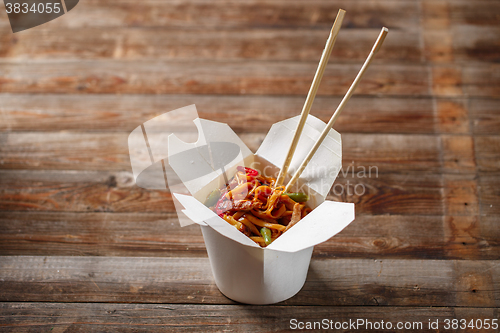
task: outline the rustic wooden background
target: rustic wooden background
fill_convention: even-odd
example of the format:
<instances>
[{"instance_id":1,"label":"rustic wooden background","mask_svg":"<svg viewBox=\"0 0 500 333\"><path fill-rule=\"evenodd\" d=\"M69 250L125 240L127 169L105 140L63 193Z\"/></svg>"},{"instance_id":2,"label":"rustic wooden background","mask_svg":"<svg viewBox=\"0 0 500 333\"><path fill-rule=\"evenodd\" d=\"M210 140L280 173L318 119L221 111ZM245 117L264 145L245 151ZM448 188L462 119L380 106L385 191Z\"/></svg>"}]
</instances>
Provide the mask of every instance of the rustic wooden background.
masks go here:
<instances>
[{"instance_id":1,"label":"rustic wooden background","mask_svg":"<svg viewBox=\"0 0 500 333\"><path fill-rule=\"evenodd\" d=\"M72 12L44 25L13 35L2 3L0 13L0 331L117 331L132 330L269 332L288 330L290 319L417 321L500 317L500 2L496 0L352 0L245 0L128 0L112 1L82 0ZM311 114L328 121L367 55L382 26L390 28L386 42L335 127L343 136L344 169L378 166L378 176L361 178L340 174L337 184L366 186L365 195L332 195L330 199L356 203L356 220L339 235L315 248L307 282L299 295L274 306L243 306L224 297L214 284L201 234L197 226L178 227L169 192L138 189L133 183L126 138L136 126L161 113L195 103L201 117L229 124L254 151L259 145L272 123L299 114L338 8L348 11Z\"/></svg>"}]
</instances>

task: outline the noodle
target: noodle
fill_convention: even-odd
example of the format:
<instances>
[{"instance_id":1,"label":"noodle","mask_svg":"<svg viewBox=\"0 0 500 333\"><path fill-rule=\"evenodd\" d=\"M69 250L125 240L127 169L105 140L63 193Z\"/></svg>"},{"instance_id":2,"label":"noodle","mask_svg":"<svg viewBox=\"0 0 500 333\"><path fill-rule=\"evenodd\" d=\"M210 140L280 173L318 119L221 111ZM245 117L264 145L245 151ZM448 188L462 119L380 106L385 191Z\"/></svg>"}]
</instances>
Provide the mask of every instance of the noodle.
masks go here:
<instances>
[{"instance_id":1,"label":"noodle","mask_svg":"<svg viewBox=\"0 0 500 333\"><path fill-rule=\"evenodd\" d=\"M248 227L252 233L259 236L260 234L259 230L256 227L250 220L244 217L245 218L241 218L239 221Z\"/></svg>"},{"instance_id":2,"label":"noodle","mask_svg":"<svg viewBox=\"0 0 500 333\"><path fill-rule=\"evenodd\" d=\"M275 229L280 231L284 231L286 228L286 227L280 224L266 222L257 218L251 214L249 214L243 215L254 224L261 227L266 227L270 229Z\"/></svg>"},{"instance_id":3,"label":"noodle","mask_svg":"<svg viewBox=\"0 0 500 333\"><path fill-rule=\"evenodd\" d=\"M263 247L268 245L309 213L311 209L305 206L304 202L308 199L306 195L301 193L284 193L284 186L272 188L277 179L262 176L255 169L237 167L237 172L228 184L210 194L205 204L225 220L258 244Z\"/></svg>"}]
</instances>

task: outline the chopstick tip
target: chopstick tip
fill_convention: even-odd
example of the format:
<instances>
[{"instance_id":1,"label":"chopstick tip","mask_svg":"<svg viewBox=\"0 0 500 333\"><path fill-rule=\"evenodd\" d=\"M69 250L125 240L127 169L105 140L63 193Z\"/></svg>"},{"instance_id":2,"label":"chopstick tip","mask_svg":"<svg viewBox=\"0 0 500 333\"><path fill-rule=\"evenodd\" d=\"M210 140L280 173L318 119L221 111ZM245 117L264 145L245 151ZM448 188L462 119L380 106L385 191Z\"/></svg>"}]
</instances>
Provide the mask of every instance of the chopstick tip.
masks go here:
<instances>
[{"instance_id":1,"label":"chopstick tip","mask_svg":"<svg viewBox=\"0 0 500 333\"><path fill-rule=\"evenodd\" d=\"M375 43L371 52L374 54L378 52L382 45L385 39L388 32L388 28L384 27L383 27Z\"/></svg>"}]
</instances>

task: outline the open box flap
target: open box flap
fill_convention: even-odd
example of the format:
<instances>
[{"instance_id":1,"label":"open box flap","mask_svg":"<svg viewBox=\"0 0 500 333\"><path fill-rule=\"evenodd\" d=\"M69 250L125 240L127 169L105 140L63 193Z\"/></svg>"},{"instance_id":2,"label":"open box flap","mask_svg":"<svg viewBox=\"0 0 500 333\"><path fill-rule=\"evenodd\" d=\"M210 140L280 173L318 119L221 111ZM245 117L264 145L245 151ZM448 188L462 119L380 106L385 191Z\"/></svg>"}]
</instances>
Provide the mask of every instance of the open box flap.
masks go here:
<instances>
[{"instance_id":1,"label":"open box flap","mask_svg":"<svg viewBox=\"0 0 500 333\"><path fill-rule=\"evenodd\" d=\"M299 178L299 184L306 185L311 189L315 191L325 198L330 190L341 168L342 151L341 146L341 137L339 133L331 129L328 135L323 142ZM281 167L284 161L298 123L300 115L274 124L266 136L256 154L264 158L275 165ZM309 115L298 143L288 172L291 177L298 168L309 152L326 125L323 121L313 116Z\"/></svg>"},{"instance_id":2,"label":"open box flap","mask_svg":"<svg viewBox=\"0 0 500 333\"><path fill-rule=\"evenodd\" d=\"M193 197L174 193L175 198L183 205L185 209L182 212L188 216L194 222L201 225L208 225L218 232L222 235L242 244L253 247L260 248L260 246L258 245L249 238L234 227L218 216L212 211Z\"/></svg>"},{"instance_id":3,"label":"open box flap","mask_svg":"<svg viewBox=\"0 0 500 333\"><path fill-rule=\"evenodd\" d=\"M266 249L288 252L296 252L316 245L326 241L341 231L354 220L355 216L354 203L344 203L329 201L325 201L296 224L270 244Z\"/></svg>"},{"instance_id":4,"label":"open box flap","mask_svg":"<svg viewBox=\"0 0 500 333\"><path fill-rule=\"evenodd\" d=\"M207 187L211 190L218 188L215 183L225 177L224 183L233 176L228 171L235 172L235 165L242 165L248 157L253 157L251 152L231 129L228 125L198 118L195 123L205 142L186 143L174 135L168 137L168 160L170 165L189 190L192 196L184 196L174 192L175 198L180 201L184 208L182 212L195 222L199 224L205 223L222 235L244 245L260 248L256 243L214 213L202 203L206 195ZM326 201L321 204L308 215L270 245L266 249L287 252L294 252L311 247L327 240L339 232L354 220L354 204ZM330 189L341 167L341 135L331 130L300 178L301 185L306 185L313 190L316 202L322 202ZM280 167L287 153L283 147L289 146L299 118L295 117L273 125L256 155ZM290 169L291 174L306 156L326 124L313 116L309 116L298 144ZM229 144L237 147L237 154L231 149L204 149L208 147L215 148L217 144Z\"/></svg>"},{"instance_id":5,"label":"open box flap","mask_svg":"<svg viewBox=\"0 0 500 333\"><path fill-rule=\"evenodd\" d=\"M194 122L199 132L201 139L193 143L186 143L173 134L168 137L168 160L169 164L179 177L192 195L194 195L209 183L235 165L243 165L244 159L252 155L251 151L227 124L210 121L198 118ZM225 176L230 178L230 174Z\"/></svg>"},{"instance_id":6,"label":"open box flap","mask_svg":"<svg viewBox=\"0 0 500 333\"><path fill-rule=\"evenodd\" d=\"M170 134L174 133L186 141L204 140L202 135L200 136L194 122L198 117L197 111L195 105L190 105L178 109L161 114L145 122L141 125L135 128L128 137L129 152L134 179L139 187L147 189L167 189L166 178L168 181L170 190L182 188L182 184L176 176L174 172L168 166L166 159L168 155L168 146L167 141Z\"/></svg>"}]
</instances>

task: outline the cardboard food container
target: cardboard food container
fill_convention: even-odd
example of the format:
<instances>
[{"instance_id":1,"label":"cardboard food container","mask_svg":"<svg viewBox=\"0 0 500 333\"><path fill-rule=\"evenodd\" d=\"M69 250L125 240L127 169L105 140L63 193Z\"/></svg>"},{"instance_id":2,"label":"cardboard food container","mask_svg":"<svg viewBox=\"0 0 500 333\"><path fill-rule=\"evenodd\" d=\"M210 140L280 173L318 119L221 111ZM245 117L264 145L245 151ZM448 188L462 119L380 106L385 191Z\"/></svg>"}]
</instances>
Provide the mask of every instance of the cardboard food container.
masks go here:
<instances>
[{"instance_id":1,"label":"cardboard food container","mask_svg":"<svg viewBox=\"0 0 500 333\"><path fill-rule=\"evenodd\" d=\"M256 169L266 176L276 177L285 157L299 118L295 117L274 124L254 155L228 125L198 118L194 120L199 136L195 143L185 143L173 133L161 141L169 147L157 158L167 156L168 164L178 178L177 183L171 182L166 171L166 177L178 210L182 225L182 214L201 227L215 281L220 291L230 299L246 304L271 304L286 300L300 291L304 284L314 246L327 240L338 233L354 220L354 204L329 201L325 200L341 167L341 135L332 129L300 177L295 190L309 194L309 199L306 204L314 210L265 248L262 248L203 204L210 192L222 186L235 174L237 166L246 166ZM309 115L288 173L293 173L307 154L326 124L313 116ZM129 146L136 183L141 172L147 169L147 162L142 170L134 169L130 136ZM179 183L183 184L190 195L173 190ZM157 162L152 153L150 168ZM205 149L205 147L219 147L220 149Z\"/></svg>"}]
</instances>

